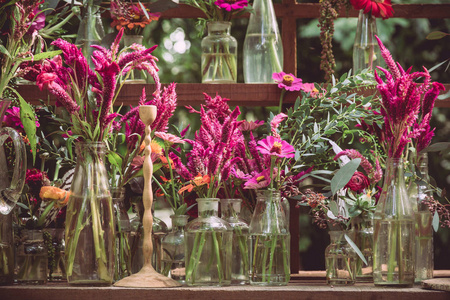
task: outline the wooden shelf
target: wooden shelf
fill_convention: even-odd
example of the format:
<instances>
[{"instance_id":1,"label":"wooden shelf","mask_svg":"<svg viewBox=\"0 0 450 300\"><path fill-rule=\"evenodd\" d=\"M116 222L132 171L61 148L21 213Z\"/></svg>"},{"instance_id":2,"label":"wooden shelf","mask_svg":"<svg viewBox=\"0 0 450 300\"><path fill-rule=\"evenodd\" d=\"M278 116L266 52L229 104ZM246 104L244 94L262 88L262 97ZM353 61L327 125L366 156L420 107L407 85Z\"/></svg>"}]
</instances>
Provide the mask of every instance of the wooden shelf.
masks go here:
<instances>
[{"instance_id":1,"label":"wooden shelf","mask_svg":"<svg viewBox=\"0 0 450 300\"><path fill-rule=\"evenodd\" d=\"M178 106L204 104L204 99L203 92L211 96L218 94L223 97L230 99L229 104L232 106L278 106L280 97L281 91L276 84L245 84L241 83L233 84L222 84L178 83L176 89L178 97ZM154 90L154 84L126 84L122 89L115 105L136 106L138 102L144 87L146 88L147 95L151 95ZM40 104L39 99L46 101L49 100L49 104L54 104L55 98L46 91L40 91L36 85L23 85L18 87L19 92L25 100L33 104ZM294 103L299 94L298 92L287 92L285 96L284 103ZM435 106L438 107L450 107L450 96L443 100L437 100ZM368 95L373 94L374 90L371 90L362 92ZM450 84L445 84L446 90L444 93L449 91Z\"/></svg>"},{"instance_id":2,"label":"wooden shelf","mask_svg":"<svg viewBox=\"0 0 450 300\"><path fill-rule=\"evenodd\" d=\"M75 300L95 300L104 299L113 300L136 299L193 299L200 300L221 299L232 300L251 299L266 300L281 299L285 300L296 299L325 300L329 299L338 300L360 300L374 299L397 300L448 300L450 293L444 291L426 290L416 286L412 288L392 288L376 287L372 284L357 284L353 286L326 286L324 279L309 279L294 277L288 286L280 287L235 286L225 287L191 287L169 288L138 288L98 287L76 287L70 286L66 283L49 283L45 285L35 286L17 285L0 287L1 300L50 300L54 299Z\"/></svg>"}]
</instances>

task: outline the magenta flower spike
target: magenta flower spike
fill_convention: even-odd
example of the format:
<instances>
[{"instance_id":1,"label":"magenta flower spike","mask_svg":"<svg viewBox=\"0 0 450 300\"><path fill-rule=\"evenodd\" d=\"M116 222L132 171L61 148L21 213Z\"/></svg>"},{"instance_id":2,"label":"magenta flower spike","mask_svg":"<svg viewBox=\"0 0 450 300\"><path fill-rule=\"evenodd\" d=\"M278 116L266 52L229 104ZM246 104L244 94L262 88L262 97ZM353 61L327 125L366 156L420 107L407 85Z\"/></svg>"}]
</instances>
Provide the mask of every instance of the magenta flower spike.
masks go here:
<instances>
[{"instance_id":1,"label":"magenta flower spike","mask_svg":"<svg viewBox=\"0 0 450 300\"><path fill-rule=\"evenodd\" d=\"M375 35L376 38L380 49L381 54L385 61L394 79L396 79L400 77L400 72L397 66L390 53L378 37L378 36Z\"/></svg>"}]
</instances>

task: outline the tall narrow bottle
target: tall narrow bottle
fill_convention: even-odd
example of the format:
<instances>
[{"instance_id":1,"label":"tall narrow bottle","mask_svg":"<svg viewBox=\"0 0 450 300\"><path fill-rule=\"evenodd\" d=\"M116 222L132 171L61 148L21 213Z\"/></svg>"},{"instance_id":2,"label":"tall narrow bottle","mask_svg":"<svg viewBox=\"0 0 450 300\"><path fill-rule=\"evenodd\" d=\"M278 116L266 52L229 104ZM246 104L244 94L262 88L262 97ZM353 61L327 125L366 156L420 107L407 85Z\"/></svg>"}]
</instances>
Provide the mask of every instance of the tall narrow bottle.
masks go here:
<instances>
[{"instance_id":1,"label":"tall narrow bottle","mask_svg":"<svg viewBox=\"0 0 450 300\"><path fill-rule=\"evenodd\" d=\"M254 13L250 14L244 45L243 56L243 63L244 79L245 83L273 83L272 74L281 72L283 67L283 48L272 0L255 0L253 4Z\"/></svg>"},{"instance_id":2,"label":"tall narrow bottle","mask_svg":"<svg viewBox=\"0 0 450 300\"><path fill-rule=\"evenodd\" d=\"M249 280L248 276L249 268L249 251L248 247L249 225L244 220L240 219L241 199L221 199L221 217L230 224L233 230L232 253L233 261L232 259L231 274L231 283L239 285L247 284Z\"/></svg>"},{"instance_id":3,"label":"tall narrow bottle","mask_svg":"<svg viewBox=\"0 0 450 300\"><path fill-rule=\"evenodd\" d=\"M360 72L364 69L369 69L374 70L376 66L381 66L382 62L381 53L376 40L375 35L377 35L377 28L376 19L372 14L364 13L362 9L359 14L358 21L355 38L353 49L353 71L355 75Z\"/></svg>"},{"instance_id":4,"label":"tall narrow bottle","mask_svg":"<svg viewBox=\"0 0 450 300\"><path fill-rule=\"evenodd\" d=\"M433 277L434 261L432 215L428 207L424 201L430 196L428 168L428 157L427 153L419 154L418 171L417 173L419 178L410 183L409 192L410 199L414 202L413 204L417 203L417 211L415 215L415 282L419 282Z\"/></svg>"},{"instance_id":5,"label":"tall narrow bottle","mask_svg":"<svg viewBox=\"0 0 450 300\"><path fill-rule=\"evenodd\" d=\"M383 188L374 216L374 242L373 265L373 274L374 284L378 286L388 286L411 287L414 283L414 209L413 204L409 199L406 189L404 178L403 161L401 158L388 158L386 165L386 170Z\"/></svg>"}]
</instances>

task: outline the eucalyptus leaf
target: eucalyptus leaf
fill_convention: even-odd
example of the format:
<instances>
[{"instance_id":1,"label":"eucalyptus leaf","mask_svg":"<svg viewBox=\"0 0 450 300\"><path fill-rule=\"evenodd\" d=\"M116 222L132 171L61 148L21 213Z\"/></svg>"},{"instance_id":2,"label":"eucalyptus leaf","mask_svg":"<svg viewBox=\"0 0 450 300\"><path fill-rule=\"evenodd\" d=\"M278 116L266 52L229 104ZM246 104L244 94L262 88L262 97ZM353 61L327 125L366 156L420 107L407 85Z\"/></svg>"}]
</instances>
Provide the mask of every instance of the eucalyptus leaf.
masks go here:
<instances>
[{"instance_id":1,"label":"eucalyptus leaf","mask_svg":"<svg viewBox=\"0 0 450 300\"><path fill-rule=\"evenodd\" d=\"M433 228L435 232L437 232L439 228L439 215L436 210L433 216L432 225Z\"/></svg>"},{"instance_id":2,"label":"eucalyptus leaf","mask_svg":"<svg viewBox=\"0 0 450 300\"><path fill-rule=\"evenodd\" d=\"M33 160L33 165L36 157L36 146L37 142L36 133L36 116L31 106L17 93L20 103L20 119L23 125L26 134L29 141L32 152Z\"/></svg>"},{"instance_id":3,"label":"eucalyptus leaf","mask_svg":"<svg viewBox=\"0 0 450 300\"><path fill-rule=\"evenodd\" d=\"M361 160L360 158L357 158L352 160L340 168L340 169L331 180L331 188L333 195L335 195L337 191L341 189L348 183L360 164Z\"/></svg>"},{"instance_id":4,"label":"eucalyptus leaf","mask_svg":"<svg viewBox=\"0 0 450 300\"><path fill-rule=\"evenodd\" d=\"M346 240L353 249L357 254L360 258L365 264L366 265L368 264L367 261L358 247L351 239L346 233L344 236Z\"/></svg>"}]
</instances>

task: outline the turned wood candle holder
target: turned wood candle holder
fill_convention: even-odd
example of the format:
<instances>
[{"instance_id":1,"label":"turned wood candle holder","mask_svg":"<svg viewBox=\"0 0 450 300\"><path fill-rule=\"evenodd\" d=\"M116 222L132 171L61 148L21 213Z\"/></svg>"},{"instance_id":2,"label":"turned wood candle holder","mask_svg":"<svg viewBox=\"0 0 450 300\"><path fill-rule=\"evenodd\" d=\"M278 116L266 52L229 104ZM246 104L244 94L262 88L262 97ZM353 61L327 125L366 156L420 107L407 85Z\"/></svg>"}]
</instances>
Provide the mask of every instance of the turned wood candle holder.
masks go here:
<instances>
[{"instance_id":1,"label":"turned wood candle holder","mask_svg":"<svg viewBox=\"0 0 450 300\"><path fill-rule=\"evenodd\" d=\"M141 119L145 125L145 147L144 151L145 157L143 165L144 184L143 199L144 210L143 221L143 250L144 264L142 268L139 272L128 277L126 277L115 283L114 286L121 287L174 287L181 286L181 284L174 280L156 272L151 263L151 259L153 250L152 237L152 230L153 218L151 210L153 199L153 195L151 183L153 168L151 157L151 125L155 119L157 112L156 106L152 105L142 105L139 109L139 114Z\"/></svg>"}]
</instances>

